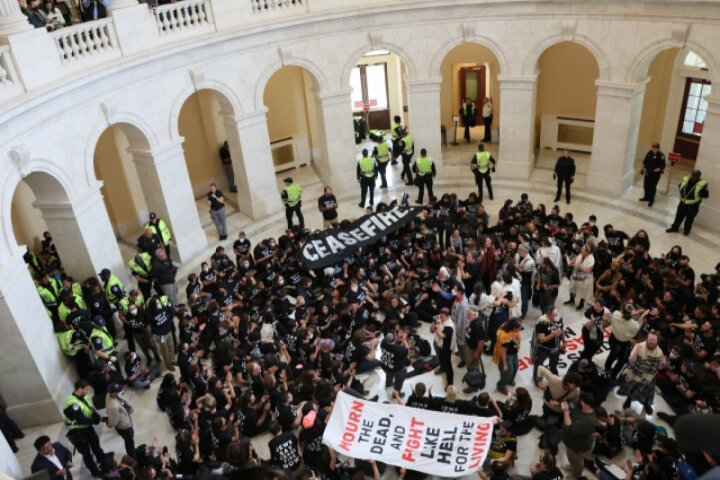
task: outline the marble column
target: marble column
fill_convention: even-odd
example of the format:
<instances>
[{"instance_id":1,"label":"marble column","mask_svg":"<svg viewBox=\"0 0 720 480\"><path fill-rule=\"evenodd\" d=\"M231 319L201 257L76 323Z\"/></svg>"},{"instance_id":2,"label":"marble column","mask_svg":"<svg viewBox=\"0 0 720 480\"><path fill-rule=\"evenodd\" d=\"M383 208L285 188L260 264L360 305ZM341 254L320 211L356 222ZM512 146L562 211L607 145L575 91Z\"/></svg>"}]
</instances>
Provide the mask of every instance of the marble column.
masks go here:
<instances>
[{"instance_id":1,"label":"marble column","mask_svg":"<svg viewBox=\"0 0 720 480\"><path fill-rule=\"evenodd\" d=\"M61 421L61 406L66 396L71 392L74 379L74 370L60 350L52 326L22 257L22 250L0 261L0 390L8 406L8 413L22 428Z\"/></svg>"},{"instance_id":2,"label":"marble column","mask_svg":"<svg viewBox=\"0 0 720 480\"><path fill-rule=\"evenodd\" d=\"M621 195L632 185L639 127L646 84L649 79L639 83L618 83L596 80L598 88L591 159L587 179L588 190L615 196Z\"/></svg>"},{"instance_id":3,"label":"marble column","mask_svg":"<svg viewBox=\"0 0 720 480\"><path fill-rule=\"evenodd\" d=\"M415 145L415 158L419 157L421 148L426 148L429 156L434 159L439 175L444 175L444 170L442 166L441 132L440 107L440 98L441 78L433 78L432 79L414 80L407 81L408 99L408 126Z\"/></svg>"},{"instance_id":4,"label":"marble column","mask_svg":"<svg viewBox=\"0 0 720 480\"><path fill-rule=\"evenodd\" d=\"M318 162L317 166L323 181L330 185L350 185L354 184L355 171L357 159L352 120L351 95L351 88L338 91L318 94L318 111L322 112L321 126L322 136L325 140L322 146L322 157Z\"/></svg>"},{"instance_id":5,"label":"marble column","mask_svg":"<svg viewBox=\"0 0 720 480\"><path fill-rule=\"evenodd\" d=\"M699 225L711 231L716 232L720 231L720 223L718 219L720 215L720 163L717 158L717 153L720 149L720 94L713 93L704 98L709 103L703 127L703 131L696 161L695 168L702 172L702 178L708 182L709 198L703 200L694 224ZM677 186L683 178L679 175L675 175L669 191L675 196L672 204L674 208L677 201Z\"/></svg>"},{"instance_id":6,"label":"marble column","mask_svg":"<svg viewBox=\"0 0 720 480\"><path fill-rule=\"evenodd\" d=\"M10 35L21 32L31 30L34 28L30 24L26 16L22 13L17 0L0 0L0 37Z\"/></svg>"},{"instance_id":7,"label":"marble column","mask_svg":"<svg viewBox=\"0 0 720 480\"><path fill-rule=\"evenodd\" d=\"M35 201L34 206L40 210L49 230L52 234L59 253L68 271L79 282L88 277L95 276L104 268L109 268L124 282L129 280L119 247L115 241L115 235L98 185L75 198L70 199L67 203L59 202Z\"/></svg>"},{"instance_id":8,"label":"marble column","mask_svg":"<svg viewBox=\"0 0 720 480\"><path fill-rule=\"evenodd\" d=\"M529 178L535 163L534 146L536 84L537 76L515 76L501 75L497 77L500 84L500 107L502 111L499 128L499 147L497 173L499 177L523 179Z\"/></svg>"},{"instance_id":9,"label":"marble column","mask_svg":"<svg viewBox=\"0 0 720 480\"><path fill-rule=\"evenodd\" d=\"M238 189L237 196L237 201L240 212L255 220L259 220L278 212L282 209L282 205L275 175L266 117L267 107L255 112L237 116L230 114L225 114L223 118L235 176L235 183Z\"/></svg>"},{"instance_id":10,"label":"marble column","mask_svg":"<svg viewBox=\"0 0 720 480\"><path fill-rule=\"evenodd\" d=\"M187 262L207 246L208 241L200 221L184 156L181 139L158 148L154 151L138 148L127 149L133 156L147 204L149 210L154 212L168 223L177 249L172 254L175 261Z\"/></svg>"},{"instance_id":11,"label":"marble column","mask_svg":"<svg viewBox=\"0 0 720 480\"><path fill-rule=\"evenodd\" d=\"M0 471L9 476L9 478L23 478L23 471L16 455L13 453L4 436L0 435Z\"/></svg>"}]
</instances>

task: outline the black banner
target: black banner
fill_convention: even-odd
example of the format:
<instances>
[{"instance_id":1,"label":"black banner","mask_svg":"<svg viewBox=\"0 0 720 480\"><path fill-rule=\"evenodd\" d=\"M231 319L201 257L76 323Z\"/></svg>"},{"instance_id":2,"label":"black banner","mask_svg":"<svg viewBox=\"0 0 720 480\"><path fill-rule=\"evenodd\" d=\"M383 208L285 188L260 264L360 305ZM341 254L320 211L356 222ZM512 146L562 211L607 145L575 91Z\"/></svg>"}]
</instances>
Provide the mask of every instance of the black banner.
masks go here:
<instances>
[{"instance_id":1,"label":"black banner","mask_svg":"<svg viewBox=\"0 0 720 480\"><path fill-rule=\"evenodd\" d=\"M396 206L388 210L364 216L352 223L348 227L341 230L335 229L326 230L316 235L310 237L302 252L302 261L304 266L309 269L322 268L336 263L344 259L356 248L375 243L384 236L398 229L409 222L422 212L423 207L402 207Z\"/></svg>"}]
</instances>

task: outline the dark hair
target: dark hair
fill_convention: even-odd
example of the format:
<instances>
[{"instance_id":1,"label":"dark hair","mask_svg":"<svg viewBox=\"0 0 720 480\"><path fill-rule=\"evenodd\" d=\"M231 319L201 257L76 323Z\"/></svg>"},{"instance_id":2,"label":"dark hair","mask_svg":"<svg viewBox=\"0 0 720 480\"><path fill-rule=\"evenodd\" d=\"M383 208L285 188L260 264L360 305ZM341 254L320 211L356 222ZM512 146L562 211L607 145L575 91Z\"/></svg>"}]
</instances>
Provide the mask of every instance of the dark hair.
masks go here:
<instances>
[{"instance_id":1,"label":"dark hair","mask_svg":"<svg viewBox=\"0 0 720 480\"><path fill-rule=\"evenodd\" d=\"M582 392L580 397L580 401L594 408L596 407L596 398L592 393L588 392Z\"/></svg>"},{"instance_id":2,"label":"dark hair","mask_svg":"<svg viewBox=\"0 0 720 480\"><path fill-rule=\"evenodd\" d=\"M38 451L40 451L42 447L46 444L51 441L50 437L46 435L42 435L36 439L33 444L34 448Z\"/></svg>"},{"instance_id":3,"label":"dark hair","mask_svg":"<svg viewBox=\"0 0 720 480\"><path fill-rule=\"evenodd\" d=\"M268 431L274 436L281 432L281 427L278 421L274 420L269 424Z\"/></svg>"},{"instance_id":4,"label":"dark hair","mask_svg":"<svg viewBox=\"0 0 720 480\"><path fill-rule=\"evenodd\" d=\"M569 372L563 377L562 384L566 386L571 383L579 387L582 383L582 376L577 372Z\"/></svg>"},{"instance_id":5,"label":"dark hair","mask_svg":"<svg viewBox=\"0 0 720 480\"><path fill-rule=\"evenodd\" d=\"M76 390L88 387L90 385L87 379L81 378L74 382L74 390Z\"/></svg>"}]
</instances>

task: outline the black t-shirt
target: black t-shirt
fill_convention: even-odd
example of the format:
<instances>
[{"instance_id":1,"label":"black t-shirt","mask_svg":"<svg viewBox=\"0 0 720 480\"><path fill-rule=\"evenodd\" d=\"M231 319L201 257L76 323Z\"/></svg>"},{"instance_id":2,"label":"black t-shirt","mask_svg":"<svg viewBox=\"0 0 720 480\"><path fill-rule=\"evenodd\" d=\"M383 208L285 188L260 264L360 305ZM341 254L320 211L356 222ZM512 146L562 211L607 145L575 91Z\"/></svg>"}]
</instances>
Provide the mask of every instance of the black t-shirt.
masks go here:
<instances>
[{"instance_id":1,"label":"black t-shirt","mask_svg":"<svg viewBox=\"0 0 720 480\"><path fill-rule=\"evenodd\" d=\"M563 322L561 317L558 317L555 321L545 320L541 320L536 324L535 331L538 336L541 334L545 335L549 335L554 331L563 328ZM550 349L558 347L561 340L561 335L546 342L540 342L538 337L538 344Z\"/></svg>"},{"instance_id":2,"label":"black t-shirt","mask_svg":"<svg viewBox=\"0 0 720 480\"><path fill-rule=\"evenodd\" d=\"M696 332L694 339L694 346L696 350L707 352L708 356L712 356L716 351L718 347L718 342L715 336L707 337L706 338L702 332Z\"/></svg>"},{"instance_id":3,"label":"black t-shirt","mask_svg":"<svg viewBox=\"0 0 720 480\"><path fill-rule=\"evenodd\" d=\"M224 208L224 204L217 200L224 197L220 190L216 190L214 196L212 192L207 193L207 198L210 203L210 209L216 211Z\"/></svg>"},{"instance_id":4,"label":"black t-shirt","mask_svg":"<svg viewBox=\"0 0 720 480\"><path fill-rule=\"evenodd\" d=\"M517 340L518 339L514 337L508 342L502 344L502 346L506 348L506 355L517 355L519 346Z\"/></svg>"},{"instance_id":5,"label":"black t-shirt","mask_svg":"<svg viewBox=\"0 0 720 480\"><path fill-rule=\"evenodd\" d=\"M625 232L617 230L612 231L614 232L604 234L608 243L608 247L611 252L616 256L622 253L624 249L624 241L629 239L629 236Z\"/></svg>"},{"instance_id":6,"label":"black t-shirt","mask_svg":"<svg viewBox=\"0 0 720 480\"><path fill-rule=\"evenodd\" d=\"M323 195L318 198L318 208L321 209L322 214L324 220L332 220L338 217L337 208L324 209L329 206L337 203L336 198L333 194L328 195Z\"/></svg>"},{"instance_id":7,"label":"black t-shirt","mask_svg":"<svg viewBox=\"0 0 720 480\"><path fill-rule=\"evenodd\" d=\"M288 431L281 434L271 440L268 444L272 462L284 470L289 471L293 471L300 466L302 460L298 451L298 445L297 440L292 432Z\"/></svg>"},{"instance_id":8,"label":"black t-shirt","mask_svg":"<svg viewBox=\"0 0 720 480\"><path fill-rule=\"evenodd\" d=\"M402 344L396 343L391 344L384 340L381 345L382 351L381 362L383 370L394 372L398 372L406 367L408 351Z\"/></svg>"},{"instance_id":9,"label":"black t-shirt","mask_svg":"<svg viewBox=\"0 0 720 480\"><path fill-rule=\"evenodd\" d=\"M294 406L291 403L288 407L282 404L278 404L274 412L273 411L273 416L280 424L284 433L293 430L293 423L297 418L297 412Z\"/></svg>"},{"instance_id":10,"label":"black t-shirt","mask_svg":"<svg viewBox=\"0 0 720 480\"><path fill-rule=\"evenodd\" d=\"M485 338L486 334L483 324L482 320L478 317L477 319L469 322L468 329L466 337L467 346L473 350L477 348L479 342Z\"/></svg>"}]
</instances>

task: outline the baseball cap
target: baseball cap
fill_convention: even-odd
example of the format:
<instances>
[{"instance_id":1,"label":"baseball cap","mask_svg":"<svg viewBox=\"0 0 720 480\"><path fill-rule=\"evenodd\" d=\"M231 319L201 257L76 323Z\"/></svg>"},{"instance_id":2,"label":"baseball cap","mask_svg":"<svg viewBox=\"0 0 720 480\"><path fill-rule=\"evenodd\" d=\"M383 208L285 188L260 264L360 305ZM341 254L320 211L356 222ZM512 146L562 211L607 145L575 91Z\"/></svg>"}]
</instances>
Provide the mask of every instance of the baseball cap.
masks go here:
<instances>
[{"instance_id":1,"label":"baseball cap","mask_svg":"<svg viewBox=\"0 0 720 480\"><path fill-rule=\"evenodd\" d=\"M108 386L108 393L118 393L122 391L123 389L122 385L121 385L117 383L113 383Z\"/></svg>"},{"instance_id":2,"label":"baseball cap","mask_svg":"<svg viewBox=\"0 0 720 480\"><path fill-rule=\"evenodd\" d=\"M104 268L100 271L99 276L103 276L110 275L111 273L111 272L108 268Z\"/></svg>"},{"instance_id":3,"label":"baseball cap","mask_svg":"<svg viewBox=\"0 0 720 480\"><path fill-rule=\"evenodd\" d=\"M152 212L149 214L149 218L152 220L156 219L156 215L155 212Z\"/></svg>"},{"instance_id":4,"label":"baseball cap","mask_svg":"<svg viewBox=\"0 0 720 480\"><path fill-rule=\"evenodd\" d=\"M443 307L440 311L441 314L449 314L450 312L449 308L447 307Z\"/></svg>"},{"instance_id":5,"label":"baseball cap","mask_svg":"<svg viewBox=\"0 0 720 480\"><path fill-rule=\"evenodd\" d=\"M286 177L283 181L285 183L292 183L293 181L294 180L290 177Z\"/></svg>"}]
</instances>

